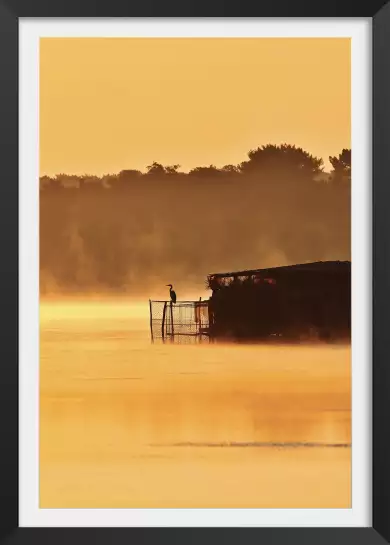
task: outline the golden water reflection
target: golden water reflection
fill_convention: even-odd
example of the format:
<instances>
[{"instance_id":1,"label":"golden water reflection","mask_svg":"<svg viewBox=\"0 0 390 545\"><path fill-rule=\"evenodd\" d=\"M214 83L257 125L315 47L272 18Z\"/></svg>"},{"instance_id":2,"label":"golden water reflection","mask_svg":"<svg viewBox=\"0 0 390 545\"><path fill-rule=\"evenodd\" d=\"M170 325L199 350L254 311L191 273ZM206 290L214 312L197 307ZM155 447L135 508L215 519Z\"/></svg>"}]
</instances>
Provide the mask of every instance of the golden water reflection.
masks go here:
<instances>
[{"instance_id":1,"label":"golden water reflection","mask_svg":"<svg viewBox=\"0 0 390 545\"><path fill-rule=\"evenodd\" d=\"M351 507L351 447L350 347L274 347L219 345L183 346L151 344L149 339L147 305L111 302L62 302L41 304L40 422L40 504L41 508L212 507L261 507L266 508Z\"/></svg>"}]
</instances>

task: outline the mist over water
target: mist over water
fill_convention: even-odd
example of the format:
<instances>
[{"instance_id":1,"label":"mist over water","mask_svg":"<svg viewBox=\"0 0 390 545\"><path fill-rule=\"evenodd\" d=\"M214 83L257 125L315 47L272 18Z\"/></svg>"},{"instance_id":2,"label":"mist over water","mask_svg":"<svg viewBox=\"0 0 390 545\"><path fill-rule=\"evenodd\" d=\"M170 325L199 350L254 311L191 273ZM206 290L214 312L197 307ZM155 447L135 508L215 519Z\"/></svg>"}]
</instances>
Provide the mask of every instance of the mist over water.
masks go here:
<instances>
[{"instance_id":1,"label":"mist over water","mask_svg":"<svg viewBox=\"0 0 390 545\"><path fill-rule=\"evenodd\" d=\"M146 175L128 180L113 176L110 189L92 182L89 189L43 189L40 196L40 270L41 294L81 293L108 293L123 292L135 296L160 298L166 283L173 283L179 292L190 291L196 294L204 290L206 276L210 273L278 266L320 260L350 260L350 184L333 185L304 179L295 179L296 174L289 172L282 177L266 172L252 174L195 178L178 174L161 178Z\"/></svg>"},{"instance_id":2,"label":"mist over water","mask_svg":"<svg viewBox=\"0 0 390 545\"><path fill-rule=\"evenodd\" d=\"M124 300L61 300L41 303L40 368L40 507L47 507L349 507L351 499L351 448L350 346L312 346L282 347L215 345L185 346L150 342L148 302Z\"/></svg>"},{"instance_id":3,"label":"mist over water","mask_svg":"<svg viewBox=\"0 0 390 545\"><path fill-rule=\"evenodd\" d=\"M325 39L72 39L44 38L40 45L40 161L39 198L40 362L40 508L195 507L334 508L351 506L351 387L350 346L313 343L294 347L228 343L176 344L151 343L149 327L149 301L169 299L168 284L172 284L178 301L208 299L207 275L319 261L350 261L351 253L350 39ZM318 327L331 313L330 304L321 314L314 300L310 310ZM200 310L182 306L183 316L191 312L201 331ZM319 326L321 335L333 334ZM298 305L298 291L291 299Z\"/></svg>"}]
</instances>

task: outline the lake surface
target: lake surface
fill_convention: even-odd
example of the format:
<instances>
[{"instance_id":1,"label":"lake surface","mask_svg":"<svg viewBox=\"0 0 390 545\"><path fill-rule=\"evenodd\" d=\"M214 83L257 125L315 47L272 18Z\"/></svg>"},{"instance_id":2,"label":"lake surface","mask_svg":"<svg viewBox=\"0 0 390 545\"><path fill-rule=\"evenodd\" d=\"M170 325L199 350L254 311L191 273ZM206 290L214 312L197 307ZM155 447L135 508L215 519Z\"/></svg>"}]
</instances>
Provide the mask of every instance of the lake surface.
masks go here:
<instances>
[{"instance_id":1,"label":"lake surface","mask_svg":"<svg viewBox=\"0 0 390 545\"><path fill-rule=\"evenodd\" d=\"M240 508L345 508L351 506L351 434L350 347L298 346L278 347L223 345L175 345L150 342L148 304L108 301L61 301L41 303L40 368L40 508L47 508Z\"/></svg>"}]
</instances>

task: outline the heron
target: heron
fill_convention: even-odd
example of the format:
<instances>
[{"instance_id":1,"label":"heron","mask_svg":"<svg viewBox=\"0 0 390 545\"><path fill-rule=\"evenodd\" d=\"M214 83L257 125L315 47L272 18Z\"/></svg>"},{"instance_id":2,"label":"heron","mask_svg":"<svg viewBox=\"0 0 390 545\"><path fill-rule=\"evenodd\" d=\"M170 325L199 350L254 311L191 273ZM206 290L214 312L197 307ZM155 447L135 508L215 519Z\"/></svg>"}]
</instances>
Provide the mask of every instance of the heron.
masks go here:
<instances>
[{"instance_id":1,"label":"heron","mask_svg":"<svg viewBox=\"0 0 390 545\"><path fill-rule=\"evenodd\" d=\"M173 287L172 284L168 284L167 287L170 287L169 294L170 292L171 301L174 303L176 303L176 294L174 290L173 291Z\"/></svg>"}]
</instances>

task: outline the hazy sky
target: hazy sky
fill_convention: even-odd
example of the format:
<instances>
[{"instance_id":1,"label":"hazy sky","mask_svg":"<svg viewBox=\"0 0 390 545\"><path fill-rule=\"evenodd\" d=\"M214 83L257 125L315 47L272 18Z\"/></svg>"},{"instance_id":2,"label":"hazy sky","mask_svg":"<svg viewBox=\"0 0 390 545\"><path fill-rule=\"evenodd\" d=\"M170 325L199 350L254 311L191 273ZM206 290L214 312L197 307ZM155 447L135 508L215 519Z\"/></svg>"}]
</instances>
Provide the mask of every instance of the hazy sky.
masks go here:
<instances>
[{"instance_id":1,"label":"hazy sky","mask_svg":"<svg viewBox=\"0 0 390 545\"><path fill-rule=\"evenodd\" d=\"M96 38L45 38L41 40L40 87L40 173L52 175L58 173L93 174L114 173L127 168L144 169L155 160L166 165L179 163L184 171L196 166L235 164L245 160L247 151L262 144L287 142L301 146L325 160L350 145L350 40L329 38L297 39L236 39Z\"/></svg>"}]
</instances>

